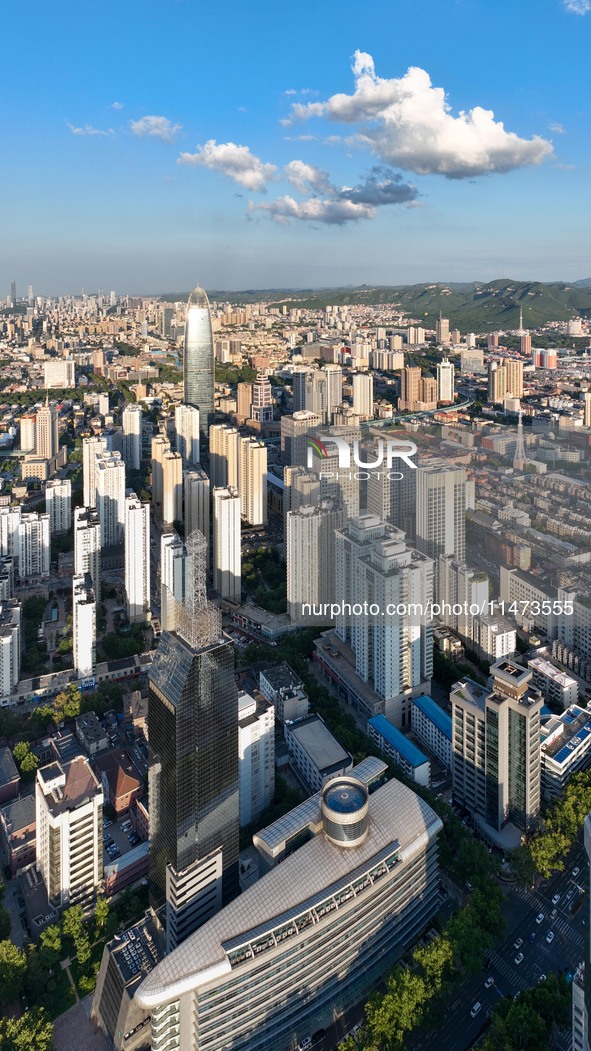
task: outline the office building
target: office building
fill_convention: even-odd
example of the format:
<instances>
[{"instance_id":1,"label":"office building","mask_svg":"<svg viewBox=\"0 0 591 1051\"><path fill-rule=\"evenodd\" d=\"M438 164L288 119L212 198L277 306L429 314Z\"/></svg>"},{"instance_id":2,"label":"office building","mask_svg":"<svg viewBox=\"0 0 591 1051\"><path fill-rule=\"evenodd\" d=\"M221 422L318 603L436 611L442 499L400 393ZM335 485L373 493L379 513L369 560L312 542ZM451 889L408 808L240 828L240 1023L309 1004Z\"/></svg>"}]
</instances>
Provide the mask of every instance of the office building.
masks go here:
<instances>
[{"instance_id":1,"label":"office building","mask_svg":"<svg viewBox=\"0 0 591 1051\"><path fill-rule=\"evenodd\" d=\"M462 375L487 375L487 370L484 361L484 354L482 349L478 348L467 348L461 350L460 359L460 370Z\"/></svg>"},{"instance_id":2,"label":"office building","mask_svg":"<svg viewBox=\"0 0 591 1051\"><path fill-rule=\"evenodd\" d=\"M95 594L90 575L86 574L73 577L73 661L76 678L84 680L93 679L96 666L96 603Z\"/></svg>"},{"instance_id":3,"label":"office building","mask_svg":"<svg viewBox=\"0 0 591 1051\"><path fill-rule=\"evenodd\" d=\"M0 700L10 698L19 680L21 659L21 604L14 599L0 600Z\"/></svg>"},{"instance_id":4,"label":"office building","mask_svg":"<svg viewBox=\"0 0 591 1051\"><path fill-rule=\"evenodd\" d=\"M241 510L241 515L245 522L252 526L259 527L265 525L267 521L267 449L264 443L248 437L240 437L238 447L238 490L240 494Z\"/></svg>"},{"instance_id":5,"label":"office building","mask_svg":"<svg viewBox=\"0 0 591 1051\"><path fill-rule=\"evenodd\" d=\"M541 785L542 795L546 802L551 802L562 795L572 775L579 771L588 769L591 764L591 712L577 705L573 704L559 715L553 715L541 724Z\"/></svg>"},{"instance_id":6,"label":"office building","mask_svg":"<svg viewBox=\"0 0 591 1051\"><path fill-rule=\"evenodd\" d=\"M178 612L175 632L163 631L149 674L148 729L150 752L149 777L150 813L150 892L155 909L165 905L167 950L173 949L237 894L238 886L239 813L238 712L233 653L230 644L222 641L221 612L206 600L205 539L195 532L187 541L187 583L184 601Z\"/></svg>"},{"instance_id":7,"label":"office building","mask_svg":"<svg viewBox=\"0 0 591 1051\"><path fill-rule=\"evenodd\" d=\"M256 698L242 691L238 696L238 715L240 826L247 827L259 819L261 815L273 802L275 785L275 714L273 705L259 694Z\"/></svg>"},{"instance_id":8,"label":"office building","mask_svg":"<svg viewBox=\"0 0 591 1051\"><path fill-rule=\"evenodd\" d=\"M34 413L29 413L21 417L20 422L20 448L22 452L30 453L34 453L36 448L36 417Z\"/></svg>"},{"instance_id":9,"label":"office building","mask_svg":"<svg viewBox=\"0 0 591 1051\"><path fill-rule=\"evenodd\" d=\"M488 401L495 404L502 403L507 394L507 372L506 367L495 360L488 365Z\"/></svg>"},{"instance_id":10,"label":"office building","mask_svg":"<svg viewBox=\"0 0 591 1051\"><path fill-rule=\"evenodd\" d=\"M192 405L180 404L175 407L176 450L187 464L198 465L200 458L199 433L199 410Z\"/></svg>"},{"instance_id":11,"label":"office building","mask_svg":"<svg viewBox=\"0 0 591 1051\"><path fill-rule=\"evenodd\" d=\"M449 319L444 318L440 315L436 324L436 339L438 344L446 343L450 341L450 328Z\"/></svg>"},{"instance_id":12,"label":"office building","mask_svg":"<svg viewBox=\"0 0 591 1051\"><path fill-rule=\"evenodd\" d=\"M280 423L281 433L281 454L283 464L287 466L305 466L307 461L308 437L314 436L323 423L322 418L316 413L303 409L295 412L290 416L283 416Z\"/></svg>"},{"instance_id":13,"label":"office building","mask_svg":"<svg viewBox=\"0 0 591 1051\"><path fill-rule=\"evenodd\" d=\"M237 409L236 414L238 423L242 424L251 418L253 393L253 384L241 382L237 384Z\"/></svg>"},{"instance_id":14,"label":"office building","mask_svg":"<svg viewBox=\"0 0 591 1051\"><path fill-rule=\"evenodd\" d=\"M67 533L72 528L71 498L72 488L70 479L56 479L47 481L45 489L46 509L49 515L51 535Z\"/></svg>"},{"instance_id":15,"label":"office building","mask_svg":"<svg viewBox=\"0 0 591 1051\"><path fill-rule=\"evenodd\" d=\"M210 481L205 471L199 466L185 472L183 476L184 502L184 521L185 533L187 537L197 529L205 537L208 550L210 541Z\"/></svg>"},{"instance_id":16,"label":"office building","mask_svg":"<svg viewBox=\"0 0 591 1051\"><path fill-rule=\"evenodd\" d=\"M466 470L440 461L435 461L418 467L416 474L416 540L418 549L436 562L440 555L452 555L461 563L465 557Z\"/></svg>"},{"instance_id":17,"label":"office building","mask_svg":"<svg viewBox=\"0 0 591 1051\"><path fill-rule=\"evenodd\" d=\"M171 449L169 440L162 434L158 434L152 438L151 447L152 471L152 506L155 517L162 519L163 505L163 488L164 484L163 475L163 465L164 457Z\"/></svg>"},{"instance_id":18,"label":"office building","mask_svg":"<svg viewBox=\"0 0 591 1051\"><path fill-rule=\"evenodd\" d=\"M532 685L542 693L546 702L565 711L579 701L579 689L577 681L550 661L541 657L534 657L528 661L528 666L532 672Z\"/></svg>"},{"instance_id":19,"label":"office building","mask_svg":"<svg viewBox=\"0 0 591 1051\"><path fill-rule=\"evenodd\" d=\"M237 1045L255 1051L293 1047L306 1036L334 1023L335 1018L367 997L375 984L416 939L437 909L437 836L443 824L425 802L393 778L370 796L364 782L350 776L329 780L321 795L309 800L299 828L298 808L254 838L256 844L280 851L282 841L295 832L294 841L303 843L149 974L136 994L140 1004L152 1011L152 1031L164 1045L206 1051Z\"/></svg>"},{"instance_id":20,"label":"office building","mask_svg":"<svg viewBox=\"0 0 591 1051\"><path fill-rule=\"evenodd\" d=\"M51 460L57 455L59 446L58 417L57 405L47 402L37 410L36 415L35 431L36 437L35 452L37 457L46 460Z\"/></svg>"},{"instance_id":21,"label":"office building","mask_svg":"<svg viewBox=\"0 0 591 1051\"><path fill-rule=\"evenodd\" d=\"M184 403L198 409L200 414L199 419L200 435L207 445L209 427L214 423L214 379L215 373L213 339L209 303L206 293L202 288L196 287L190 294L187 306L184 346Z\"/></svg>"},{"instance_id":22,"label":"office building","mask_svg":"<svg viewBox=\"0 0 591 1051\"><path fill-rule=\"evenodd\" d=\"M406 366L401 373L401 391L398 406L400 410L413 409L420 399L421 373L420 367L416 367Z\"/></svg>"},{"instance_id":23,"label":"office building","mask_svg":"<svg viewBox=\"0 0 591 1051\"><path fill-rule=\"evenodd\" d=\"M251 407L252 419L259 424L268 424L272 422L273 418L273 401L271 384L267 376L259 376L256 381L252 384L252 403Z\"/></svg>"},{"instance_id":24,"label":"office building","mask_svg":"<svg viewBox=\"0 0 591 1051\"><path fill-rule=\"evenodd\" d=\"M412 697L428 692L433 664L431 620L424 614L433 600L433 561L407 545L404 533L379 521L375 516L364 514L349 521L345 528L336 531L336 600L343 612L338 615L336 634L352 650L354 670L357 677L371 688L375 699L368 698L359 710L369 715L382 714L398 728L410 726L411 717L410 704ZM387 618L369 613L356 616L354 610L360 604L368 603L379 610L406 608L407 612L394 614ZM332 671L336 681L350 676L344 661L341 671Z\"/></svg>"},{"instance_id":25,"label":"office building","mask_svg":"<svg viewBox=\"0 0 591 1051\"><path fill-rule=\"evenodd\" d=\"M377 715L368 720L367 731L369 737L381 754L400 766L406 776L413 781L426 787L430 786L431 769L429 759L408 737L395 727L382 715Z\"/></svg>"},{"instance_id":26,"label":"office building","mask_svg":"<svg viewBox=\"0 0 591 1051\"><path fill-rule=\"evenodd\" d=\"M182 604L185 597L186 573L186 551L185 546L176 532L170 532L161 534L160 570L161 580L161 623L162 631L174 631L176 626L176 616L177 604Z\"/></svg>"},{"instance_id":27,"label":"office building","mask_svg":"<svg viewBox=\"0 0 591 1051\"><path fill-rule=\"evenodd\" d=\"M438 362L436 367L437 389L437 402L445 404L453 404L454 400L454 365L445 357L442 362Z\"/></svg>"},{"instance_id":28,"label":"office building","mask_svg":"<svg viewBox=\"0 0 591 1051\"><path fill-rule=\"evenodd\" d=\"M511 607L511 618L524 630L552 640L557 639L559 618L552 610L556 608L558 603L558 593L557 589L524 570L500 565L500 599L507 610ZM531 610L537 610L534 615Z\"/></svg>"},{"instance_id":29,"label":"office building","mask_svg":"<svg viewBox=\"0 0 591 1051\"><path fill-rule=\"evenodd\" d=\"M328 498L313 504L299 506L299 510L288 512L285 544L287 568L287 605L290 618L296 622L314 622L324 625L332 621L331 615L306 613L303 608L311 605L316 607L335 603L335 530L342 528L344 521L344 512L341 505L336 505Z\"/></svg>"},{"instance_id":30,"label":"office building","mask_svg":"<svg viewBox=\"0 0 591 1051\"><path fill-rule=\"evenodd\" d=\"M64 359L55 359L44 362L44 387L48 390L53 388L62 389L67 389L75 387L75 364L73 358L66 358Z\"/></svg>"},{"instance_id":31,"label":"office building","mask_svg":"<svg viewBox=\"0 0 591 1051\"><path fill-rule=\"evenodd\" d=\"M96 473L96 457L100 454L107 453L107 441L106 437L98 436L83 439L82 443L83 465L83 496L84 506L88 508L97 506L96 497L97 490Z\"/></svg>"},{"instance_id":32,"label":"office building","mask_svg":"<svg viewBox=\"0 0 591 1051\"><path fill-rule=\"evenodd\" d=\"M85 757L79 756L68 762L54 762L37 770L35 791L37 848L36 867L44 881L50 905L57 909L79 903L87 908L94 902L103 874L103 829L102 825L103 789Z\"/></svg>"},{"instance_id":33,"label":"office building","mask_svg":"<svg viewBox=\"0 0 591 1051\"><path fill-rule=\"evenodd\" d=\"M360 504L360 487L359 476L362 472L355 467L351 458L351 468L341 468L339 464L340 451L333 441L325 444L325 452L320 452L315 446L308 451L307 458L311 450L311 469L320 479L320 495L322 499L331 499L334 503L343 505L347 518L353 518L359 514ZM351 450L360 437L360 430L354 426L335 426L327 429L327 434L322 436L323 442L332 435L346 442Z\"/></svg>"},{"instance_id":34,"label":"office building","mask_svg":"<svg viewBox=\"0 0 591 1051\"><path fill-rule=\"evenodd\" d=\"M236 603L241 602L241 538L240 497L238 491L232 487L213 489L213 585L220 597Z\"/></svg>"},{"instance_id":35,"label":"office building","mask_svg":"<svg viewBox=\"0 0 591 1051\"><path fill-rule=\"evenodd\" d=\"M50 574L50 528L49 515L35 512L21 514L18 535L18 572L20 581L28 581L48 578Z\"/></svg>"},{"instance_id":36,"label":"office building","mask_svg":"<svg viewBox=\"0 0 591 1051\"><path fill-rule=\"evenodd\" d=\"M209 439L209 453L210 459L209 472L212 488L232 486L237 488L239 475L239 445L240 437L237 429L219 423L210 428Z\"/></svg>"},{"instance_id":37,"label":"office building","mask_svg":"<svg viewBox=\"0 0 591 1051\"><path fill-rule=\"evenodd\" d=\"M343 747L331 732L318 714L310 714L296 721L286 721L284 725L284 735L291 760L312 792L319 791L328 779L338 774L346 774L353 767L352 757Z\"/></svg>"},{"instance_id":38,"label":"office building","mask_svg":"<svg viewBox=\"0 0 591 1051\"><path fill-rule=\"evenodd\" d=\"M331 422L333 413L342 402L343 398L343 374L341 365L330 363L323 366L322 371L326 378L326 404L328 421ZM373 403L372 410L371 415L373 415Z\"/></svg>"},{"instance_id":39,"label":"office building","mask_svg":"<svg viewBox=\"0 0 591 1051\"><path fill-rule=\"evenodd\" d=\"M305 467L285 467L283 475L283 503L282 507L283 515L284 537L287 538L287 516L290 511L298 511L303 505L312 505L318 503L320 499L320 479L314 471Z\"/></svg>"},{"instance_id":40,"label":"office building","mask_svg":"<svg viewBox=\"0 0 591 1051\"><path fill-rule=\"evenodd\" d=\"M126 605L128 618L131 623L141 623L149 620L151 587L150 582L150 503L142 503L135 493L128 493L125 500L125 524L124 528Z\"/></svg>"},{"instance_id":41,"label":"office building","mask_svg":"<svg viewBox=\"0 0 591 1051\"><path fill-rule=\"evenodd\" d=\"M477 826L486 836L499 844L509 846L511 841L497 835L510 823L524 833L535 825L539 816L541 788L540 757L540 716L543 705L543 697L529 688L532 672L503 658L492 666L493 688L490 692L468 679L456 682L449 695L452 708L452 774L454 802L473 814ZM514 845L520 842L517 834Z\"/></svg>"},{"instance_id":42,"label":"office building","mask_svg":"<svg viewBox=\"0 0 591 1051\"><path fill-rule=\"evenodd\" d=\"M123 536L125 513L125 464L119 452L100 453L95 459L96 503L101 529L101 544L102 548L120 545L123 540Z\"/></svg>"},{"instance_id":43,"label":"office building","mask_svg":"<svg viewBox=\"0 0 591 1051\"><path fill-rule=\"evenodd\" d=\"M142 412L140 404L126 404L122 414L122 430L123 434L122 455L128 471L140 471L142 444Z\"/></svg>"},{"instance_id":44,"label":"office building","mask_svg":"<svg viewBox=\"0 0 591 1051\"><path fill-rule=\"evenodd\" d=\"M95 508L77 507L74 511L74 574L83 576L89 573L97 602L100 602L101 584L101 533L98 512Z\"/></svg>"},{"instance_id":45,"label":"office building","mask_svg":"<svg viewBox=\"0 0 591 1051\"><path fill-rule=\"evenodd\" d=\"M371 373L355 373L353 376L353 409L355 414L363 419L372 419L374 415L373 394L373 377Z\"/></svg>"},{"instance_id":46,"label":"office building","mask_svg":"<svg viewBox=\"0 0 591 1051\"><path fill-rule=\"evenodd\" d=\"M521 399L523 396L523 361L515 359L505 358L504 365L506 372L506 396Z\"/></svg>"},{"instance_id":47,"label":"office building","mask_svg":"<svg viewBox=\"0 0 591 1051\"><path fill-rule=\"evenodd\" d=\"M162 461L162 480L163 484L162 501L162 521L169 526L176 522L182 522L183 516L183 498L182 459L180 454L170 450L164 453Z\"/></svg>"}]
</instances>

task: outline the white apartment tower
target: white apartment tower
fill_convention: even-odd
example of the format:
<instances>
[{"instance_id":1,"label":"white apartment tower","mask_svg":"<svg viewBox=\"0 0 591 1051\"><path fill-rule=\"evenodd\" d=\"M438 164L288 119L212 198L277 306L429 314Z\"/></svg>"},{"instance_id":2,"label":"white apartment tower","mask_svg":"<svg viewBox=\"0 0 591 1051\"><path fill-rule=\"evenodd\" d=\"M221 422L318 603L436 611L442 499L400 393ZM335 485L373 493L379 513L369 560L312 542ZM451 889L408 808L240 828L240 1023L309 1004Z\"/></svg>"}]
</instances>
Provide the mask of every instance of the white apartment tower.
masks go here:
<instances>
[{"instance_id":1,"label":"white apartment tower","mask_svg":"<svg viewBox=\"0 0 591 1051\"><path fill-rule=\"evenodd\" d=\"M185 597L186 577L186 547L176 532L170 532L161 534L160 576L161 580L161 621L162 631L176 631L176 603L182 603Z\"/></svg>"},{"instance_id":2,"label":"white apartment tower","mask_svg":"<svg viewBox=\"0 0 591 1051\"><path fill-rule=\"evenodd\" d=\"M460 562L465 560L465 532L466 486L467 478L465 469L438 460L421 466L416 471L416 535L417 547L430 558L437 560L440 555L452 555Z\"/></svg>"},{"instance_id":3,"label":"white apartment tower","mask_svg":"<svg viewBox=\"0 0 591 1051\"><path fill-rule=\"evenodd\" d=\"M97 602L100 602L101 580L101 533L99 516L96 508L78 507L74 509L74 571L76 575L90 574Z\"/></svg>"},{"instance_id":4,"label":"white apartment tower","mask_svg":"<svg viewBox=\"0 0 591 1051\"><path fill-rule=\"evenodd\" d=\"M139 471L141 460L142 430L142 412L140 404L127 404L123 410L122 415L123 447L122 452L126 467L129 471Z\"/></svg>"},{"instance_id":5,"label":"white apartment tower","mask_svg":"<svg viewBox=\"0 0 591 1051\"><path fill-rule=\"evenodd\" d=\"M47 482L45 490L46 508L49 515L51 535L67 533L70 529L72 524L71 507L71 500L72 488L70 479L54 479Z\"/></svg>"},{"instance_id":6,"label":"white apartment tower","mask_svg":"<svg viewBox=\"0 0 591 1051\"><path fill-rule=\"evenodd\" d=\"M222 598L237 603L241 601L241 536L240 497L235 487L226 487L213 489L213 580L214 588Z\"/></svg>"},{"instance_id":7,"label":"white apartment tower","mask_svg":"<svg viewBox=\"0 0 591 1051\"><path fill-rule=\"evenodd\" d=\"M195 465L199 463L200 459L199 432L199 411L194 405L178 404L175 409L176 451L181 455L183 462Z\"/></svg>"},{"instance_id":8,"label":"white apartment tower","mask_svg":"<svg viewBox=\"0 0 591 1051\"><path fill-rule=\"evenodd\" d=\"M335 530L343 527L344 511L341 505L327 499L315 504L300 506L298 510L288 512L286 538L287 584L287 599L290 618L295 622L307 620L302 607L307 604L326 604L335 602ZM330 617L321 622L330 623Z\"/></svg>"},{"instance_id":9,"label":"white apartment tower","mask_svg":"<svg viewBox=\"0 0 591 1051\"><path fill-rule=\"evenodd\" d=\"M185 472L183 477L184 499L184 518L185 534L188 538L195 530L202 532L209 550L210 536L210 481L205 471L199 466Z\"/></svg>"},{"instance_id":10,"label":"white apartment tower","mask_svg":"<svg viewBox=\"0 0 591 1051\"><path fill-rule=\"evenodd\" d=\"M19 680L20 672L21 644L21 604L13 599L0 602L0 698L5 699L10 697Z\"/></svg>"},{"instance_id":11,"label":"white apartment tower","mask_svg":"<svg viewBox=\"0 0 591 1051\"><path fill-rule=\"evenodd\" d=\"M57 407L47 401L45 405L38 409L36 415L36 455L47 460L53 459L57 454L59 446L58 419Z\"/></svg>"},{"instance_id":12,"label":"white apartment tower","mask_svg":"<svg viewBox=\"0 0 591 1051\"><path fill-rule=\"evenodd\" d=\"M128 493L125 502L125 580L128 616L131 623L141 623L149 620L150 610L150 504L141 502L135 493Z\"/></svg>"},{"instance_id":13,"label":"white apartment tower","mask_svg":"<svg viewBox=\"0 0 591 1051\"><path fill-rule=\"evenodd\" d=\"M85 507L96 507L96 459L97 455L107 452L107 438L100 436L96 436L83 439L82 445L83 461L83 498Z\"/></svg>"},{"instance_id":14,"label":"white apartment tower","mask_svg":"<svg viewBox=\"0 0 591 1051\"><path fill-rule=\"evenodd\" d=\"M92 678L96 668L96 598L90 574L81 575L74 575L73 580L73 654L74 670L77 678L82 680Z\"/></svg>"},{"instance_id":15,"label":"white apartment tower","mask_svg":"<svg viewBox=\"0 0 591 1051\"><path fill-rule=\"evenodd\" d=\"M36 866L45 883L50 904L57 908L78 904L89 907L94 902L103 874L102 810L103 806L103 790L86 757L79 756L67 763L54 762L37 770L35 793L36 825Z\"/></svg>"},{"instance_id":16,"label":"white apartment tower","mask_svg":"<svg viewBox=\"0 0 591 1051\"><path fill-rule=\"evenodd\" d=\"M267 449L264 443L248 437L240 437L239 442L239 458L238 489L240 494L242 518L252 526L261 526L267 523Z\"/></svg>"},{"instance_id":17,"label":"white apartment tower","mask_svg":"<svg viewBox=\"0 0 591 1051\"><path fill-rule=\"evenodd\" d=\"M50 529L49 514L34 513L21 514L19 534L19 577L21 581L50 577Z\"/></svg>"},{"instance_id":18,"label":"white apartment tower","mask_svg":"<svg viewBox=\"0 0 591 1051\"><path fill-rule=\"evenodd\" d=\"M125 511L125 464L119 452L112 452L99 454L95 459L96 485L96 505L98 512L101 529L101 544L103 548L119 545L123 539L123 535Z\"/></svg>"},{"instance_id":19,"label":"white apartment tower","mask_svg":"<svg viewBox=\"0 0 591 1051\"><path fill-rule=\"evenodd\" d=\"M183 505L182 459L180 453L169 451L164 454L162 462L163 485L162 504L162 518L164 523L170 525L177 521L181 522L183 517Z\"/></svg>"},{"instance_id":20,"label":"white apartment tower","mask_svg":"<svg viewBox=\"0 0 591 1051\"><path fill-rule=\"evenodd\" d=\"M437 399L438 403L453 403L454 399L454 365L445 357L442 362L437 363L436 369L437 381Z\"/></svg>"},{"instance_id":21,"label":"white apartment tower","mask_svg":"<svg viewBox=\"0 0 591 1051\"><path fill-rule=\"evenodd\" d=\"M152 438L151 447L152 471L152 506L154 514L157 518L162 518L163 502L163 463L164 457L171 449L170 443L164 434L158 434Z\"/></svg>"},{"instance_id":22,"label":"white apartment tower","mask_svg":"<svg viewBox=\"0 0 591 1051\"><path fill-rule=\"evenodd\" d=\"M239 464L239 434L237 430L226 425L221 424L210 427L209 434L210 474L212 488L230 486L236 488L238 484Z\"/></svg>"},{"instance_id":23,"label":"white apartment tower","mask_svg":"<svg viewBox=\"0 0 591 1051\"><path fill-rule=\"evenodd\" d=\"M373 398L373 377L371 373L355 373L353 376L353 409L355 414L364 419L370 419L374 417Z\"/></svg>"},{"instance_id":24,"label":"white apartment tower","mask_svg":"<svg viewBox=\"0 0 591 1051\"><path fill-rule=\"evenodd\" d=\"M238 698L238 719L240 794L240 826L245 827L255 822L273 801L275 784L275 713L274 706L260 695L256 699L246 693L239 693Z\"/></svg>"}]
</instances>

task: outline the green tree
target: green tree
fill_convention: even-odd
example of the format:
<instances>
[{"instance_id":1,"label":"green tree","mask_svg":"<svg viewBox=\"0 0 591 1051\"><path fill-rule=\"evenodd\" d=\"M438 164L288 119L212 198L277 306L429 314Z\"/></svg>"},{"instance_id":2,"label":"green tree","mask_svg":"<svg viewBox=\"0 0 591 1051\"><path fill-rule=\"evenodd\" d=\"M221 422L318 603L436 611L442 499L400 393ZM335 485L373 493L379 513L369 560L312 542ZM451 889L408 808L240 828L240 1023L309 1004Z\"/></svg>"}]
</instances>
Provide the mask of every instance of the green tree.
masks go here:
<instances>
[{"instance_id":1,"label":"green tree","mask_svg":"<svg viewBox=\"0 0 591 1051\"><path fill-rule=\"evenodd\" d=\"M86 933L80 935L76 941L76 957L79 964L82 968L86 964L90 957L91 953L90 941Z\"/></svg>"},{"instance_id":2,"label":"green tree","mask_svg":"<svg viewBox=\"0 0 591 1051\"><path fill-rule=\"evenodd\" d=\"M63 935L70 938L76 943L82 935L83 931L83 909L81 905L74 905L65 910L62 916L61 926Z\"/></svg>"},{"instance_id":3,"label":"green tree","mask_svg":"<svg viewBox=\"0 0 591 1051\"><path fill-rule=\"evenodd\" d=\"M30 746L29 742L24 741L20 741L13 747L13 756L16 762L20 764L25 757L30 753Z\"/></svg>"},{"instance_id":4,"label":"green tree","mask_svg":"<svg viewBox=\"0 0 591 1051\"><path fill-rule=\"evenodd\" d=\"M43 954L43 964L50 968L62 957L62 937L60 928L58 924L52 924L46 928L41 932L40 939L41 954Z\"/></svg>"},{"instance_id":5,"label":"green tree","mask_svg":"<svg viewBox=\"0 0 591 1051\"><path fill-rule=\"evenodd\" d=\"M0 1021L0 1041L3 1051L54 1051L53 1036L53 1026L43 1008L33 1008L28 1010L19 1018L5 1018Z\"/></svg>"},{"instance_id":6,"label":"green tree","mask_svg":"<svg viewBox=\"0 0 591 1051\"><path fill-rule=\"evenodd\" d=\"M0 943L0 1002L6 1004L17 998L23 990L27 971L27 965L26 954L9 940L5 940Z\"/></svg>"},{"instance_id":7,"label":"green tree","mask_svg":"<svg viewBox=\"0 0 591 1051\"><path fill-rule=\"evenodd\" d=\"M106 924L109 913L109 904L106 898L102 896L98 896L96 901L94 917L95 923L98 930L102 929Z\"/></svg>"},{"instance_id":8,"label":"green tree","mask_svg":"<svg viewBox=\"0 0 591 1051\"><path fill-rule=\"evenodd\" d=\"M511 1003L505 1015L498 1012L493 1012L490 1030L483 1044L483 1051L545 1051L548 1047L548 1031L544 1022L531 1006L521 999Z\"/></svg>"},{"instance_id":9,"label":"green tree","mask_svg":"<svg viewBox=\"0 0 591 1051\"><path fill-rule=\"evenodd\" d=\"M424 979L419 975L407 969L396 969L387 981L387 990L384 996L373 999L367 1004L366 1013L370 1039L388 1051L396 1051L404 1046L405 1036L421 1021L428 996L428 990Z\"/></svg>"}]
</instances>

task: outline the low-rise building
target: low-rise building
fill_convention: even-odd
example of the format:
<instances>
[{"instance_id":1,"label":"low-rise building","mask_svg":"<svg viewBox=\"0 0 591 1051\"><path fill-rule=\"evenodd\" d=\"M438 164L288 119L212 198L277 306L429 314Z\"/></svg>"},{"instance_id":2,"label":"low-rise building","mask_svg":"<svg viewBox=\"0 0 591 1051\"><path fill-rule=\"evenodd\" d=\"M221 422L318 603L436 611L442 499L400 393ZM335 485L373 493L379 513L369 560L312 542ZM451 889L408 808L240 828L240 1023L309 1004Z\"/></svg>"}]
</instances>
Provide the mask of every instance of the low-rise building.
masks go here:
<instances>
[{"instance_id":1,"label":"low-rise building","mask_svg":"<svg viewBox=\"0 0 591 1051\"><path fill-rule=\"evenodd\" d=\"M547 702L552 703L563 709L567 709L572 705L577 703L579 698L579 691L577 681L548 660L538 657L534 657L528 661L528 665L532 672L532 683L542 694Z\"/></svg>"},{"instance_id":2,"label":"low-rise building","mask_svg":"<svg viewBox=\"0 0 591 1051\"><path fill-rule=\"evenodd\" d=\"M33 794L16 799L0 809L0 826L5 857L13 877L21 869L35 861L36 853L36 832L35 799Z\"/></svg>"},{"instance_id":3,"label":"low-rise building","mask_svg":"<svg viewBox=\"0 0 591 1051\"><path fill-rule=\"evenodd\" d=\"M427 756L407 737L389 722L384 715L377 715L368 720L368 735L383 755L387 757L400 766L407 776L418 783L426 786L430 785L430 762Z\"/></svg>"},{"instance_id":4,"label":"low-rise building","mask_svg":"<svg viewBox=\"0 0 591 1051\"><path fill-rule=\"evenodd\" d=\"M541 780L542 794L546 800L551 800L562 794L571 776L579 770L586 769L591 765L591 712L574 704L560 715L555 715L541 724Z\"/></svg>"},{"instance_id":5,"label":"low-rise building","mask_svg":"<svg viewBox=\"0 0 591 1051\"><path fill-rule=\"evenodd\" d=\"M118 815L129 809L136 800L141 798L143 791L142 781L133 763L122 749L117 749L95 758L94 765L101 779L105 796L105 801L113 807Z\"/></svg>"},{"instance_id":6,"label":"low-rise building","mask_svg":"<svg viewBox=\"0 0 591 1051\"><path fill-rule=\"evenodd\" d=\"M436 757L447 770L451 770L452 752L452 725L451 718L428 694L423 696L413 699L411 711L412 727L413 733Z\"/></svg>"},{"instance_id":7,"label":"low-rise building","mask_svg":"<svg viewBox=\"0 0 591 1051\"><path fill-rule=\"evenodd\" d=\"M89 711L80 716L76 720L76 736L88 755L94 755L98 752L108 747L109 741L107 733L104 727L99 720L94 711Z\"/></svg>"},{"instance_id":8,"label":"low-rise building","mask_svg":"<svg viewBox=\"0 0 591 1051\"><path fill-rule=\"evenodd\" d=\"M295 721L305 717L309 714L309 701L302 681L288 664L284 661L277 665L272 665L259 673L259 689L263 696L274 705L277 722Z\"/></svg>"},{"instance_id":9,"label":"low-rise building","mask_svg":"<svg viewBox=\"0 0 591 1051\"><path fill-rule=\"evenodd\" d=\"M285 738L292 760L303 778L312 791L318 791L329 777L350 771L352 764L352 758L333 735L319 715L311 715L297 721L285 723Z\"/></svg>"},{"instance_id":10,"label":"low-rise building","mask_svg":"<svg viewBox=\"0 0 591 1051\"><path fill-rule=\"evenodd\" d=\"M0 750L0 805L8 802L14 799L19 795L20 787L20 776L10 748L3 746Z\"/></svg>"}]
</instances>

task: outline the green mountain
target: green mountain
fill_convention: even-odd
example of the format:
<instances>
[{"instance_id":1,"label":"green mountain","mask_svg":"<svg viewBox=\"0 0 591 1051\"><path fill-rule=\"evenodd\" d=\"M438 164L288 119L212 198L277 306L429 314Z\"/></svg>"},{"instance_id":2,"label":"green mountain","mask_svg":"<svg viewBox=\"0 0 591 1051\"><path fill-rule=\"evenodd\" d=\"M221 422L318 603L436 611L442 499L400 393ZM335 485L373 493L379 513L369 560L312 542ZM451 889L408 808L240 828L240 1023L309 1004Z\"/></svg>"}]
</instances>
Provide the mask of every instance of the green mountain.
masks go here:
<instances>
[{"instance_id":1,"label":"green mountain","mask_svg":"<svg viewBox=\"0 0 591 1051\"><path fill-rule=\"evenodd\" d=\"M591 317L591 278L568 284L563 282L547 283L498 279L490 282L421 284L395 287L385 286L367 286L326 289L286 289L248 290L240 292L208 291L210 299L242 303L266 301L293 307L322 307L329 305L388 303L400 308L401 313L432 329L440 313L463 332L502 329L512 330L518 328L520 308L523 312L524 326L530 329L541 328L549 322L566 321L574 317ZM167 294L160 298L170 301L186 299L187 294Z\"/></svg>"}]
</instances>

